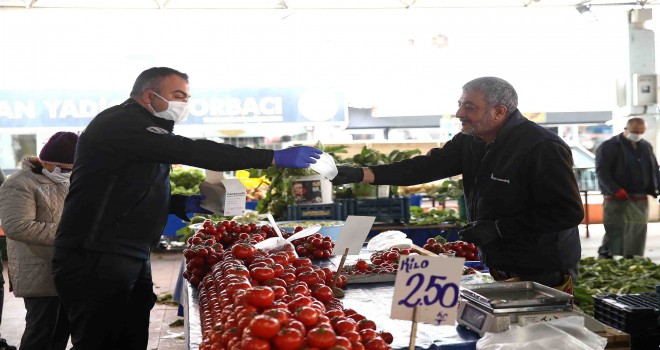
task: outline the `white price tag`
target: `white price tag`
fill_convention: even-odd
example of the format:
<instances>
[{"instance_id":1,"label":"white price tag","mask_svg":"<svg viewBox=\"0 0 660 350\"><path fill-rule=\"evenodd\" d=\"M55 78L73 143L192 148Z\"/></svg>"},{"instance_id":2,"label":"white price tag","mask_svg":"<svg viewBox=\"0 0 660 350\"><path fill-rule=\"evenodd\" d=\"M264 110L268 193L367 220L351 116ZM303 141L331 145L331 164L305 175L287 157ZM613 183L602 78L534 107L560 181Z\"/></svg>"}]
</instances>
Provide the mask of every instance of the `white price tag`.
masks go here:
<instances>
[{"instance_id":1,"label":"white price tag","mask_svg":"<svg viewBox=\"0 0 660 350\"><path fill-rule=\"evenodd\" d=\"M395 282L395 286L391 312L391 319L412 320L413 310L417 306L416 321L437 325L453 325L456 320L457 308L459 297L459 286L463 270L464 258L431 257L417 255L411 256L401 256Z\"/></svg>"}]
</instances>

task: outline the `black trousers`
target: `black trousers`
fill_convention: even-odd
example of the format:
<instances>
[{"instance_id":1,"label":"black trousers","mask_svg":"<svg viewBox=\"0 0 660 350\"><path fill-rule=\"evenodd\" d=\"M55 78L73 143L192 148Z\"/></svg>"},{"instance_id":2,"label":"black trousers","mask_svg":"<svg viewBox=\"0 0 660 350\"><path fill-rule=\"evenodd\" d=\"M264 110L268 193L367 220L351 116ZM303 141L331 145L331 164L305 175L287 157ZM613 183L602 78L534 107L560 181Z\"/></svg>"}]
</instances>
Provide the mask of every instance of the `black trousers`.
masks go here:
<instances>
[{"instance_id":1,"label":"black trousers","mask_svg":"<svg viewBox=\"0 0 660 350\"><path fill-rule=\"evenodd\" d=\"M62 350L66 349L70 333L69 326L68 317L58 296L52 297L23 297L26 310L26 325L25 330L21 339L20 350Z\"/></svg>"},{"instance_id":2,"label":"black trousers","mask_svg":"<svg viewBox=\"0 0 660 350\"><path fill-rule=\"evenodd\" d=\"M150 261L112 254L87 251L82 249L64 249L56 246L53 262L53 271L56 288L69 317L72 343L75 350L93 350L128 349L143 350L147 348L149 329L149 317L156 300L153 288Z\"/></svg>"}]
</instances>

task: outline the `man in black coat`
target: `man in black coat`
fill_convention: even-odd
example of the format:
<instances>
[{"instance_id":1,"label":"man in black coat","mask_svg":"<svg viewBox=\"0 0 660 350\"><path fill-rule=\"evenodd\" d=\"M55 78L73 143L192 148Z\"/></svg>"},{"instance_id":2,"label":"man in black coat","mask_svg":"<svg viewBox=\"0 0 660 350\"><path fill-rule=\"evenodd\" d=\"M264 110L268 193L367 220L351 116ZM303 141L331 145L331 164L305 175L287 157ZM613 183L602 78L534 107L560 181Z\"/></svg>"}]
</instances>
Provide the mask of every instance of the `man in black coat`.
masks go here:
<instances>
[{"instance_id":1,"label":"man in black coat","mask_svg":"<svg viewBox=\"0 0 660 350\"><path fill-rule=\"evenodd\" d=\"M518 280L533 281L553 287L568 286L565 290L570 290L570 277L577 278L577 267L581 253L581 249L577 226L583 218L583 207L573 170L571 149L555 134L523 117L517 108L517 93L509 83L497 77L482 77L464 84L456 116L461 122L462 130L442 147L433 149L426 154L396 163L362 168L339 166L339 173L332 183L337 184L362 182L371 184L408 185L424 183L462 174L469 223L459 231L461 239L478 245L480 258L489 268L493 276L499 280Z\"/></svg>"},{"instance_id":2,"label":"man in black coat","mask_svg":"<svg viewBox=\"0 0 660 350\"><path fill-rule=\"evenodd\" d=\"M294 147L277 151L239 147L206 140L192 140L172 133L175 124L185 119L188 113L189 85L187 75L171 68L155 67L142 72L136 80L128 100L119 105L108 108L94 118L80 136L76 151L70 187L56 235L53 270L56 287L69 316L74 349L147 349L150 310L155 303L149 253L159 240L169 213L184 217L186 212L199 212L200 196L174 196L170 194L169 172L172 164L184 164L217 171L223 171L274 166L290 168L306 168L320 157L321 151L312 147Z\"/></svg>"}]
</instances>

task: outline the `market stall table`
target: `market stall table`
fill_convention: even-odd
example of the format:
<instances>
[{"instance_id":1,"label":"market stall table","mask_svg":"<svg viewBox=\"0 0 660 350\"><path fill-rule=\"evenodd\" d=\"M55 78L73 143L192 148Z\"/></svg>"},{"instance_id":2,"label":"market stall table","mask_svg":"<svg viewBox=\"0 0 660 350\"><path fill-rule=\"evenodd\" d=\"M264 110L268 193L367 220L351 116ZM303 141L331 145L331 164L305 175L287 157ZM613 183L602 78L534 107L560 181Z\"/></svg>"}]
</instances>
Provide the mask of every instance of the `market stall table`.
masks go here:
<instances>
[{"instance_id":1,"label":"market stall table","mask_svg":"<svg viewBox=\"0 0 660 350\"><path fill-rule=\"evenodd\" d=\"M394 340L392 347L396 349L407 349L409 344L411 325L411 321L393 320L389 318L394 287L393 283L379 283L375 284L367 284L349 285L345 291L345 297L341 299L345 308L352 308L370 319L375 321L379 330L387 331L393 334ZM452 325L438 326L420 323L417 328L416 349L461 350L475 349L479 335L459 325ZM185 312L184 318L186 343L189 349L193 350L198 348L202 340L201 326L199 308L198 290L185 281L182 296L183 305Z\"/></svg>"}]
</instances>

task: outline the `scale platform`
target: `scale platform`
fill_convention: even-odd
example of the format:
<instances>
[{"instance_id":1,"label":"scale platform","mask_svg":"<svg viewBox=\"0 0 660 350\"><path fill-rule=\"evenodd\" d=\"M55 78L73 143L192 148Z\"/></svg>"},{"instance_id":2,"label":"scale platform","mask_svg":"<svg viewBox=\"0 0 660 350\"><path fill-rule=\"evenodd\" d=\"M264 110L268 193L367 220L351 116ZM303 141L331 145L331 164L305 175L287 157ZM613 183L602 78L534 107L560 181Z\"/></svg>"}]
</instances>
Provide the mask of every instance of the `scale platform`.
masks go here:
<instances>
[{"instance_id":1,"label":"scale platform","mask_svg":"<svg viewBox=\"0 0 660 350\"><path fill-rule=\"evenodd\" d=\"M526 282L506 282L466 285L461 287L461 296L458 309L458 323L482 335L486 332L492 332L497 333L509 330L510 325L515 324L523 326L527 324L552 320L573 315L585 316L571 308L571 295L535 282Z\"/></svg>"}]
</instances>

